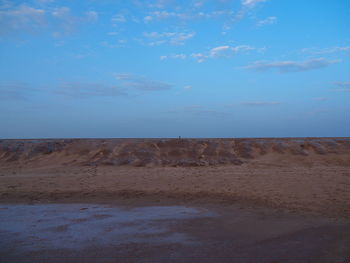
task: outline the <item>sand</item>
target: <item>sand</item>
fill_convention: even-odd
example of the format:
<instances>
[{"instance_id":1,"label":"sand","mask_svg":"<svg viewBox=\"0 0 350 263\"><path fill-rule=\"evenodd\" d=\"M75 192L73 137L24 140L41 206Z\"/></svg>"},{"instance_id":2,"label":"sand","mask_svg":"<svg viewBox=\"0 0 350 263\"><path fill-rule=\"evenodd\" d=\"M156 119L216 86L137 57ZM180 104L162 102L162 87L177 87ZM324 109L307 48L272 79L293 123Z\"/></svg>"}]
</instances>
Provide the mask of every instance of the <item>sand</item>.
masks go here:
<instances>
[{"instance_id":1,"label":"sand","mask_svg":"<svg viewBox=\"0 0 350 263\"><path fill-rule=\"evenodd\" d=\"M213 262L344 262L350 262L350 138L285 138L281 139L65 139L39 140L0 140L0 262L6 262Z\"/></svg>"},{"instance_id":2,"label":"sand","mask_svg":"<svg viewBox=\"0 0 350 263\"><path fill-rule=\"evenodd\" d=\"M270 207L298 212L311 213L329 216L350 217L350 138L287 138L285 139L106 139L4 140L0 141L0 202L42 202L104 201L129 198L137 198L159 202L173 199L189 202L204 201L244 203L248 205Z\"/></svg>"}]
</instances>

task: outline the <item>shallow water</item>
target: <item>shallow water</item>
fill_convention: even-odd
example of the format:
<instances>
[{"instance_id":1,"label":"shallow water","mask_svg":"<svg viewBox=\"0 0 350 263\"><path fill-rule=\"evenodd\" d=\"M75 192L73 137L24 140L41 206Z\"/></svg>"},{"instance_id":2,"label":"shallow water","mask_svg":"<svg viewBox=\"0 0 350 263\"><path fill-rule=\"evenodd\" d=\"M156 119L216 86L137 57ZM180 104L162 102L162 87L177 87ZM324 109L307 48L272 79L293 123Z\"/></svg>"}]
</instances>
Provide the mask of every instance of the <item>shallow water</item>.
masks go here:
<instances>
[{"instance_id":1,"label":"shallow water","mask_svg":"<svg viewBox=\"0 0 350 263\"><path fill-rule=\"evenodd\" d=\"M173 243L191 243L196 241L187 234L170 230L172 224L181 220L203 217L213 216L214 214L205 210L180 206L159 206L132 208L127 209L120 207L116 207L105 205L67 204L41 204L39 205L0 205L0 246L1 250L16 246L25 251L31 251L47 249L76 249L93 246L113 245L117 245L129 243L152 243L156 244Z\"/></svg>"}]
</instances>

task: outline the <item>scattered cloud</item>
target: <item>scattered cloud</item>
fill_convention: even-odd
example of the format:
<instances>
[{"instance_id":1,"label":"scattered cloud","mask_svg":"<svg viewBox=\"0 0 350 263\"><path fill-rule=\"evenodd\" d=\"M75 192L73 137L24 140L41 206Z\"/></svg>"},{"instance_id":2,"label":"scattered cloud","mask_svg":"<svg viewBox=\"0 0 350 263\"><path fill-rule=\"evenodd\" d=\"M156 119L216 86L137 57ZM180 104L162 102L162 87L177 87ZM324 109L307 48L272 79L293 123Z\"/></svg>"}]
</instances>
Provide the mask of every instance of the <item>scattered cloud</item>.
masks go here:
<instances>
[{"instance_id":1,"label":"scattered cloud","mask_svg":"<svg viewBox=\"0 0 350 263\"><path fill-rule=\"evenodd\" d=\"M260 51L264 49L255 48L247 45L231 46L225 45L223 46L218 46L209 50L208 54L196 53L192 54L191 56L196 59L198 63L204 62L206 59L211 58L229 58L237 54L242 52L255 50L256 51Z\"/></svg>"},{"instance_id":2,"label":"scattered cloud","mask_svg":"<svg viewBox=\"0 0 350 263\"><path fill-rule=\"evenodd\" d=\"M350 81L346 82L335 82L334 84L340 87L349 87L350 89Z\"/></svg>"},{"instance_id":3,"label":"scattered cloud","mask_svg":"<svg viewBox=\"0 0 350 263\"><path fill-rule=\"evenodd\" d=\"M46 11L42 9L36 8L31 7L25 4L14 7L10 6L10 8L0 9L0 35L5 35L15 33L23 33L23 32L32 34L37 32L44 27L47 26Z\"/></svg>"},{"instance_id":4,"label":"scattered cloud","mask_svg":"<svg viewBox=\"0 0 350 263\"><path fill-rule=\"evenodd\" d=\"M128 41L125 39L120 39L118 40L117 40L113 42L104 41L99 44L103 47L112 48L121 48L125 47L125 45Z\"/></svg>"},{"instance_id":5,"label":"scattered cloud","mask_svg":"<svg viewBox=\"0 0 350 263\"><path fill-rule=\"evenodd\" d=\"M59 26L57 32L56 30L53 34L54 37L60 37L64 35L69 35L75 32L78 25L88 23L93 23L97 21L98 19L98 13L94 11L90 11L86 12L81 16L77 16L73 15L71 9L67 7L57 7L59 8L54 8L52 12L51 13L52 17L55 18Z\"/></svg>"},{"instance_id":6,"label":"scattered cloud","mask_svg":"<svg viewBox=\"0 0 350 263\"><path fill-rule=\"evenodd\" d=\"M126 93L122 87L107 84L95 83L71 82L73 83L65 83L55 90L55 93L61 95L72 98L81 98L102 97L113 97L117 96L126 95Z\"/></svg>"},{"instance_id":7,"label":"scattered cloud","mask_svg":"<svg viewBox=\"0 0 350 263\"><path fill-rule=\"evenodd\" d=\"M147 16L144 17L144 22L148 23L149 22L156 20L162 20L172 18L174 18L182 20L186 20L190 19L191 16L189 14L185 13L172 12L164 11L152 11L154 12L150 12Z\"/></svg>"},{"instance_id":8,"label":"scattered cloud","mask_svg":"<svg viewBox=\"0 0 350 263\"><path fill-rule=\"evenodd\" d=\"M346 54L350 55L350 46L335 46L337 47L323 48L306 48L302 49L302 52L314 54L319 54L317 55L323 54L340 53L348 53Z\"/></svg>"},{"instance_id":9,"label":"scattered cloud","mask_svg":"<svg viewBox=\"0 0 350 263\"><path fill-rule=\"evenodd\" d=\"M185 54L173 54L175 55L160 56L160 60L173 59L181 59L183 60L187 58L188 56Z\"/></svg>"},{"instance_id":10,"label":"scattered cloud","mask_svg":"<svg viewBox=\"0 0 350 263\"><path fill-rule=\"evenodd\" d=\"M329 60L322 58L316 58L318 59L313 59L302 61L275 61L271 62L267 61L257 61L245 67L246 69L250 69L260 71L264 71L276 69L282 73L298 72L307 71L315 69L323 68L336 63L340 62L340 60Z\"/></svg>"},{"instance_id":11,"label":"scattered cloud","mask_svg":"<svg viewBox=\"0 0 350 263\"><path fill-rule=\"evenodd\" d=\"M116 14L118 15L114 15L111 20L112 22L112 24L116 24L123 23L127 22L127 21L126 17L122 14Z\"/></svg>"},{"instance_id":12,"label":"scattered cloud","mask_svg":"<svg viewBox=\"0 0 350 263\"><path fill-rule=\"evenodd\" d=\"M191 85L188 85L184 86L184 88L185 90L189 90L193 88Z\"/></svg>"},{"instance_id":13,"label":"scattered cloud","mask_svg":"<svg viewBox=\"0 0 350 263\"><path fill-rule=\"evenodd\" d=\"M166 8L170 6L175 4L176 1L172 0L152 0L147 3L147 4L149 8L156 8L161 9Z\"/></svg>"},{"instance_id":14,"label":"scattered cloud","mask_svg":"<svg viewBox=\"0 0 350 263\"><path fill-rule=\"evenodd\" d=\"M242 6L249 8L253 8L254 7L259 3L269 1L267 0L242 0Z\"/></svg>"},{"instance_id":15,"label":"scattered cloud","mask_svg":"<svg viewBox=\"0 0 350 263\"><path fill-rule=\"evenodd\" d=\"M27 100L34 94L41 90L40 89L30 88L28 84L22 83L12 82L14 83L0 83L0 100Z\"/></svg>"},{"instance_id":16,"label":"scattered cloud","mask_svg":"<svg viewBox=\"0 0 350 263\"><path fill-rule=\"evenodd\" d=\"M124 88L129 90L131 89L146 92L170 89L173 85L157 81L147 79L144 77L126 73L117 73L113 75L115 76L115 78L121 83L120 85Z\"/></svg>"},{"instance_id":17,"label":"scattered cloud","mask_svg":"<svg viewBox=\"0 0 350 263\"><path fill-rule=\"evenodd\" d=\"M40 4L48 4L53 3L56 1L54 0L36 0L34 1Z\"/></svg>"},{"instance_id":18,"label":"scattered cloud","mask_svg":"<svg viewBox=\"0 0 350 263\"><path fill-rule=\"evenodd\" d=\"M67 7L57 7L53 8L41 5L40 8L26 4L15 5L13 4L9 4L0 7L0 36L15 34L37 34L42 32L46 29L52 32L52 35L56 37L65 34L69 34L75 31L76 26L82 24L96 22L98 19L98 13L94 11L87 11L78 16L73 15L71 9ZM40 0L35 2L42 4L47 4L53 2Z\"/></svg>"},{"instance_id":19,"label":"scattered cloud","mask_svg":"<svg viewBox=\"0 0 350 263\"><path fill-rule=\"evenodd\" d=\"M95 11L87 11L89 12L85 12L86 20L92 22L94 22L98 20L98 13Z\"/></svg>"},{"instance_id":20,"label":"scattered cloud","mask_svg":"<svg viewBox=\"0 0 350 263\"><path fill-rule=\"evenodd\" d=\"M13 100L20 100L27 101L39 94L54 95L59 95L70 98L77 99L104 97L114 97L145 94L145 93L170 89L173 85L157 81L147 79L143 77L130 74L115 74L115 78L119 81L114 84L109 83L91 82L65 82L56 85L55 89L32 88L30 84L13 82L11 83L0 83L0 101Z\"/></svg>"},{"instance_id":21,"label":"scattered cloud","mask_svg":"<svg viewBox=\"0 0 350 263\"><path fill-rule=\"evenodd\" d=\"M145 23L150 23L150 22L163 20L170 19L174 19L179 20L182 22L190 21L192 20L211 19L226 16L232 16L233 12L229 10L216 10L209 12L197 12L199 11L193 12L171 12L163 10L164 11L157 11L149 12L143 19Z\"/></svg>"},{"instance_id":22,"label":"scattered cloud","mask_svg":"<svg viewBox=\"0 0 350 263\"><path fill-rule=\"evenodd\" d=\"M339 88L333 90L340 92L350 92L350 81L348 82L335 82L334 84L338 86Z\"/></svg>"},{"instance_id":23,"label":"scattered cloud","mask_svg":"<svg viewBox=\"0 0 350 263\"><path fill-rule=\"evenodd\" d=\"M273 101L249 101L247 102L242 102L241 105L252 106L270 106L283 104L281 102Z\"/></svg>"},{"instance_id":24,"label":"scattered cloud","mask_svg":"<svg viewBox=\"0 0 350 263\"><path fill-rule=\"evenodd\" d=\"M277 17L271 16L269 17L268 17L262 20L259 20L256 25L259 27L267 25L270 25L276 23L277 19Z\"/></svg>"},{"instance_id":25,"label":"scattered cloud","mask_svg":"<svg viewBox=\"0 0 350 263\"><path fill-rule=\"evenodd\" d=\"M350 88L342 88L338 89L335 89L335 91L342 92L350 92Z\"/></svg>"},{"instance_id":26,"label":"scattered cloud","mask_svg":"<svg viewBox=\"0 0 350 263\"><path fill-rule=\"evenodd\" d=\"M147 45L152 46L158 46L163 44L178 45L182 45L189 39L193 38L196 34L193 32L188 32L190 33L184 32L161 32L163 33L155 32L146 32L142 35L147 39Z\"/></svg>"},{"instance_id":27,"label":"scattered cloud","mask_svg":"<svg viewBox=\"0 0 350 263\"><path fill-rule=\"evenodd\" d=\"M205 61L208 57L208 56L201 53L192 53L191 56L192 58L196 59L198 63L201 63Z\"/></svg>"},{"instance_id":28,"label":"scattered cloud","mask_svg":"<svg viewBox=\"0 0 350 263\"><path fill-rule=\"evenodd\" d=\"M226 25L224 26L225 30L229 30L230 29L232 24L236 23L243 19L245 17L260 3L270 1L268 0L242 0L241 3L241 8L237 13L230 16L230 20L224 24Z\"/></svg>"}]
</instances>

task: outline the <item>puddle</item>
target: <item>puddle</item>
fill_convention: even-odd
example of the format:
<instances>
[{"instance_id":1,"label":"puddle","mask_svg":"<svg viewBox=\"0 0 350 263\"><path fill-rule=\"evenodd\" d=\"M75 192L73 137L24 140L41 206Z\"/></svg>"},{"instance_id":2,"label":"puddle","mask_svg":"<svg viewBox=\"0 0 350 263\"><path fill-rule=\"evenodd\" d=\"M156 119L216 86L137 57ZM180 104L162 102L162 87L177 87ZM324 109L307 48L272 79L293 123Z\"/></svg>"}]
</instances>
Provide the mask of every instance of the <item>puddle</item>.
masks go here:
<instances>
[{"instance_id":1,"label":"puddle","mask_svg":"<svg viewBox=\"0 0 350 263\"><path fill-rule=\"evenodd\" d=\"M0 250L5 250L15 246L25 251L31 251L47 249L75 249L93 246L116 245L131 243L149 243L153 244L176 243L191 243L196 241L187 234L172 231L171 226L180 221L194 218L214 216L215 215L207 210L180 206L160 206L131 208L127 209L105 205L67 204L41 204L39 205L0 205Z\"/></svg>"}]
</instances>

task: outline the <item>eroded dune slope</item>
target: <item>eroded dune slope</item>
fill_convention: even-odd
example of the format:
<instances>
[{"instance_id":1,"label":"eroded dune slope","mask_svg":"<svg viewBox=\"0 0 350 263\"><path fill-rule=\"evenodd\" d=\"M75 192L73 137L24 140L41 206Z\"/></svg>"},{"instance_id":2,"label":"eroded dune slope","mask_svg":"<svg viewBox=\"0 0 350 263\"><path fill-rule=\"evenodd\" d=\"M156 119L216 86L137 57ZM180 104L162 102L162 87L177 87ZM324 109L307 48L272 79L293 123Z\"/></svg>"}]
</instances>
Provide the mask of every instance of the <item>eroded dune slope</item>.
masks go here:
<instances>
[{"instance_id":1,"label":"eroded dune slope","mask_svg":"<svg viewBox=\"0 0 350 263\"><path fill-rule=\"evenodd\" d=\"M313 165L320 163L350 166L350 138L286 138L274 139L269 139L66 139L20 140L0 140L0 166L25 165L33 165L37 166L54 165L113 165L118 166L122 165L137 166L195 166L226 165L239 165L249 162L270 162L276 164L294 165L298 164Z\"/></svg>"}]
</instances>

